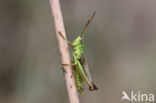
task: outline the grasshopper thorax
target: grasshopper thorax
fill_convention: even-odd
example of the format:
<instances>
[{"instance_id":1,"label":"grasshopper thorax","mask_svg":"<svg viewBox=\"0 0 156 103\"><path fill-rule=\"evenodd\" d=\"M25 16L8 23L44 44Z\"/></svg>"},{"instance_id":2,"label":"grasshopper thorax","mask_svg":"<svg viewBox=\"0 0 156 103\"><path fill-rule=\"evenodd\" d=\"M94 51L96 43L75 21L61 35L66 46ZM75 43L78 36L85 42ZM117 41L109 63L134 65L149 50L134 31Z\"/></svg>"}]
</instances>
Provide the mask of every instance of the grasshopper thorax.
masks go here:
<instances>
[{"instance_id":1,"label":"grasshopper thorax","mask_svg":"<svg viewBox=\"0 0 156 103\"><path fill-rule=\"evenodd\" d=\"M84 57L84 38L80 36L78 36L73 43L74 49L73 56L74 56L78 59L82 57L83 55Z\"/></svg>"}]
</instances>

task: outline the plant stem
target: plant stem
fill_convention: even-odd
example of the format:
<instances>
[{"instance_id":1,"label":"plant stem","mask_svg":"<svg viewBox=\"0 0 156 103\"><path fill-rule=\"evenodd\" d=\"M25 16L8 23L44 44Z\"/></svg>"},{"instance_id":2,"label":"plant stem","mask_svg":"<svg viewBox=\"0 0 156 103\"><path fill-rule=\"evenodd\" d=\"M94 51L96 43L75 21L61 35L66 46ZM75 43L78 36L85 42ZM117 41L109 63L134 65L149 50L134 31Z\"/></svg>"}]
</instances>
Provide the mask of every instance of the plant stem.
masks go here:
<instances>
[{"instance_id":1,"label":"plant stem","mask_svg":"<svg viewBox=\"0 0 156 103\"><path fill-rule=\"evenodd\" d=\"M59 0L50 0L51 11L52 11L54 21L55 25L56 35L58 43L59 53L60 51L61 63L64 64L71 64L69 51L67 42L59 35L59 32L61 32L65 38L66 36L66 35L64 27L63 19L61 11L60 6ZM72 67L70 66L64 66L64 71L66 72L64 72L66 83L67 90L69 98L70 103L79 103L78 93L77 92L74 79L72 71Z\"/></svg>"}]
</instances>

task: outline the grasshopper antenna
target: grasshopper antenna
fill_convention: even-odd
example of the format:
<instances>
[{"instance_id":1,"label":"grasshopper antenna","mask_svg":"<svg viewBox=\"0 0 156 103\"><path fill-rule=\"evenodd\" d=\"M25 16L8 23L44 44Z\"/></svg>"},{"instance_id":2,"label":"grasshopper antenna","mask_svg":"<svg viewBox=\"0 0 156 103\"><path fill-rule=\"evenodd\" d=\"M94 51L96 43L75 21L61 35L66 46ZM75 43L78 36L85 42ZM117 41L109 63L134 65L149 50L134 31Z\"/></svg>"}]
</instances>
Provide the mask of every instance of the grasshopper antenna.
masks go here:
<instances>
[{"instance_id":1,"label":"grasshopper antenna","mask_svg":"<svg viewBox=\"0 0 156 103\"><path fill-rule=\"evenodd\" d=\"M74 48L73 44L64 37L60 31L59 32L60 36L66 41L67 41L68 45L70 45L72 48L73 50Z\"/></svg>"},{"instance_id":2,"label":"grasshopper antenna","mask_svg":"<svg viewBox=\"0 0 156 103\"><path fill-rule=\"evenodd\" d=\"M95 11L94 11L91 17L86 24L81 34L79 35L82 37L86 31L87 28L89 24L90 24L96 13Z\"/></svg>"}]
</instances>

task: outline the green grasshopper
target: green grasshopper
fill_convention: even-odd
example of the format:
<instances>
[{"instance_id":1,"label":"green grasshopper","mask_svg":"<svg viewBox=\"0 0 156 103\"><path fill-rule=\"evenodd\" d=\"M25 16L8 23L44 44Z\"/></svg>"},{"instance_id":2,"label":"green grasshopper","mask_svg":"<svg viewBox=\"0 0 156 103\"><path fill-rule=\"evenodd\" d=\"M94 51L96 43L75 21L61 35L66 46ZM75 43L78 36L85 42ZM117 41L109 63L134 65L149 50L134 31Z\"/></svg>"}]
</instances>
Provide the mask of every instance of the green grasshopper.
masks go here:
<instances>
[{"instance_id":1,"label":"green grasshopper","mask_svg":"<svg viewBox=\"0 0 156 103\"><path fill-rule=\"evenodd\" d=\"M82 94L84 94L83 85L83 81L87 84L88 88L90 91L97 90L98 90L97 86L94 84L91 78L91 77L88 67L87 63L85 59L84 52L84 33L85 33L88 26L91 22L95 15L95 11L92 16L88 21L85 26L81 34L75 39L73 43L72 43L69 41L63 36L61 32L59 32L60 36L65 40L67 41L68 45L72 47L73 51L73 55L72 53L73 59L73 63L71 64L62 64L62 66L65 66L72 65L74 69L75 75L76 86L78 91Z\"/></svg>"}]
</instances>

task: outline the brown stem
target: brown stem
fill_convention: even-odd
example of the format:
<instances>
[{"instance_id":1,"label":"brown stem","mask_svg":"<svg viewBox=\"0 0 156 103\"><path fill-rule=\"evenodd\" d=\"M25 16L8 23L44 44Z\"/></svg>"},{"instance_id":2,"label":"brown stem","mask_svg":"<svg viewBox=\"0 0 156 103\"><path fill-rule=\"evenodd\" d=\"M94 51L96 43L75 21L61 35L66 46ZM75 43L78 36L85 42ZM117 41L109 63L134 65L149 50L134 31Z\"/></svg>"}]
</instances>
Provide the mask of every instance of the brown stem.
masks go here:
<instances>
[{"instance_id":1,"label":"brown stem","mask_svg":"<svg viewBox=\"0 0 156 103\"><path fill-rule=\"evenodd\" d=\"M70 58L68 46L67 42L59 35L59 31L60 32L62 33L64 37L66 37L66 33L65 32L63 20L61 11L60 6L59 0L50 0L51 11L52 11L54 21L55 25L56 35L58 42L58 46L61 58L61 63L64 64L70 64L71 62L70 63ZM66 83L66 85L67 89L70 102L71 103L79 103L79 100L75 84L74 77L72 75L72 67L70 66L64 66L65 72L64 72Z\"/></svg>"}]
</instances>

